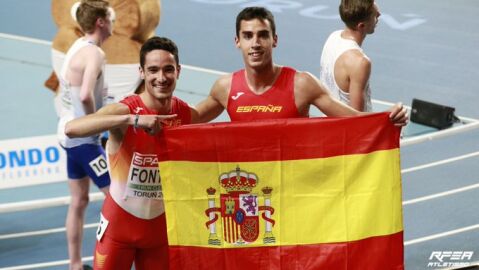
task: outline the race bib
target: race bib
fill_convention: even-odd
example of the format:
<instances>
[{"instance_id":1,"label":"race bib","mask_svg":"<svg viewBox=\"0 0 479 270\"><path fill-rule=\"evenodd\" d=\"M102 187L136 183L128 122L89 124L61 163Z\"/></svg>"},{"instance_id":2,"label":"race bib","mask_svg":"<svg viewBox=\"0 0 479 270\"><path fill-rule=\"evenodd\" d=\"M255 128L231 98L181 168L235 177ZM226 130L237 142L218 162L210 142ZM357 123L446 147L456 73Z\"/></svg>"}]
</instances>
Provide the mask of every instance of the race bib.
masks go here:
<instances>
[{"instance_id":1,"label":"race bib","mask_svg":"<svg viewBox=\"0 0 479 270\"><path fill-rule=\"evenodd\" d=\"M96 237L98 241L102 241L101 240L109 224L109 222L100 212L100 222L98 228L97 227Z\"/></svg>"},{"instance_id":2,"label":"race bib","mask_svg":"<svg viewBox=\"0 0 479 270\"><path fill-rule=\"evenodd\" d=\"M141 154L135 152L132 159L128 176L127 186L125 190L125 197L131 197L153 199L161 199L163 198L161 182L158 166L158 159L156 155L150 154Z\"/></svg>"},{"instance_id":3,"label":"race bib","mask_svg":"<svg viewBox=\"0 0 479 270\"><path fill-rule=\"evenodd\" d=\"M97 177L99 177L108 171L107 161L103 155L99 155L98 157L88 163L91 168L95 173Z\"/></svg>"}]
</instances>

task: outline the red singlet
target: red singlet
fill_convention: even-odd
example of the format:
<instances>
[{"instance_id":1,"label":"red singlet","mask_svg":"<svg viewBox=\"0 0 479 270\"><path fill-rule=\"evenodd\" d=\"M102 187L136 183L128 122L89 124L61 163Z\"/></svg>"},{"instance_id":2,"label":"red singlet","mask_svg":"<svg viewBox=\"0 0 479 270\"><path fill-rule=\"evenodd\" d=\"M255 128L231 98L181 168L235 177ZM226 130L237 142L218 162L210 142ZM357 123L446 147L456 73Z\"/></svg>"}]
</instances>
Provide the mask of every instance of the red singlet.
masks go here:
<instances>
[{"instance_id":1,"label":"red singlet","mask_svg":"<svg viewBox=\"0 0 479 270\"><path fill-rule=\"evenodd\" d=\"M302 117L299 113L295 103L294 92L294 78L297 71L289 67L282 67L279 75L272 87L262 94L258 95L251 91L246 81L245 69L233 73L230 92L228 99L227 111L232 122L237 121L249 121L263 119L274 119Z\"/></svg>"}]
</instances>

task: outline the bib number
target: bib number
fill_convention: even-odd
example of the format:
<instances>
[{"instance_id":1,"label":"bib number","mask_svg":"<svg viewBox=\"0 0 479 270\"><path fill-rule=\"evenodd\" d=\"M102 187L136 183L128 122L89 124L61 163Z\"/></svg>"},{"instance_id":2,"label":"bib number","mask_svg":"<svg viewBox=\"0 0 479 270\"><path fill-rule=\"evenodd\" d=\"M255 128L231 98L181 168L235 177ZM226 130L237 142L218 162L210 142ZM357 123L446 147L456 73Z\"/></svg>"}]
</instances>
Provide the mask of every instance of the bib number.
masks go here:
<instances>
[{"instance_id":1,"label":"bib number","mask_svg":"<svg viewBox=\"0 0 479 270\"><path fill-rule=\"evenodd\" d=\"M99 177L107 172L108 172L108 167L107 162L104 156L103 155L99 155L99 156L90 162L89 165L93 171L94 171L97 177Z\"/></svg>"},{"instance_id":2,"label":"bib number","mask_svg":"<svg viewBox=\"0 0 479 270\"><path fill-rule=\"evenodd\" d=\"M102 241L101 240L109 224L109 222L100 212L100 222L96 232L96 237L98 241Z\"/></svg>"}]
</instances>

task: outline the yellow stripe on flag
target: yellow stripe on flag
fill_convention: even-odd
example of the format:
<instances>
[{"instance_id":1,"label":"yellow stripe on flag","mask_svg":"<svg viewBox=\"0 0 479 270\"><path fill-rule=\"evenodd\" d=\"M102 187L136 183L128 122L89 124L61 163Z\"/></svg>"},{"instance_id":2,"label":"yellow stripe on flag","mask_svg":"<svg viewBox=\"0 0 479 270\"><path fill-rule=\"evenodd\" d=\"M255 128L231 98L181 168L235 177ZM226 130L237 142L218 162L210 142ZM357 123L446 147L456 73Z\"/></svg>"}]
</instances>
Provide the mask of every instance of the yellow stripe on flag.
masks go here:
<instances>
[{"instance_id":1,"label":"yellow stripe on flag","mask_svg":"<svg viewBox=\"0 0 479 270\"><path fill-rule=\"evenodd\" d=\"M171 161L160 162L160 167L167 217L169 246L190 246L227 248L240 247L225 242L221 212L215 212L218 218L214 225L215 236L210 232L214 229L205 225L210 219L204 212L213 205L217 208L221 207L220 194L228 194L219 182L219 176L224 173L233 172L238 167L243 171L255 174L259 180L250 193L256 195L260 206L265 206L265 196L261 190L265 187L272 187L270 203L275 212L270 216L275 222L271 233L275 238L275 242L267 245L293 245L348 242L378 236L394 234L403 230L402 217L399 149L372 152L367 154L348 155L317 159L259 162L205 162ZM259 218L259 237L255 242L245 246L264 246L266 222L261 216L261 211ZM220 244L216 246L208 245L208 241L216 236ZM210 186L216 190L214 196L208 197L207 190Z\"/></svg>"}]
</instances>

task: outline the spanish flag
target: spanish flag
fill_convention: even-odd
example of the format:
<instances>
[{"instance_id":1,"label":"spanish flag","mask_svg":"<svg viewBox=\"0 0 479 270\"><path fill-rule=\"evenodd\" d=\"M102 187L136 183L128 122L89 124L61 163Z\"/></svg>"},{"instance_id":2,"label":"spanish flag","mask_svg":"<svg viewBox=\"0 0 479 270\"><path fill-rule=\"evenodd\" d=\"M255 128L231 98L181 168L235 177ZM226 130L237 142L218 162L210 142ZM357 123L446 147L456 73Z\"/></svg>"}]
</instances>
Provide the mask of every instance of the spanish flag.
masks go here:
<instances>
[{"instance_id":1,"label":"spanish flag","mask_svg":"<svg viewBox=\"0 0 479 270\"><path fill-rule=\"evenodd\" d=\"M272 270L277 269L285 270L324 269L329 270L404 269L403 250L403 233L399 143L400 129L390 123L387 112L360 117L339 118L282 119L253 122L221 123L184 126L166 130L159 164L165 201L170 257L170 269Z\"/></svg>"}]
</instances>

